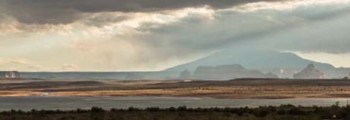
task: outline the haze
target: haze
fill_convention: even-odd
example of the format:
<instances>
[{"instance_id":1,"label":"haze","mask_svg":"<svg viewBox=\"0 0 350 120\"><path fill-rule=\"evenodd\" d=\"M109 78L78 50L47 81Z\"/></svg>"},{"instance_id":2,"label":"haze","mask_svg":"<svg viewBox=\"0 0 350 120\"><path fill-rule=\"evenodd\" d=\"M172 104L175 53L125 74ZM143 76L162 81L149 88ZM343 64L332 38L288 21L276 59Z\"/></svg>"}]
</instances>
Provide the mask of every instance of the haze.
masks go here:
<instances>
[{"instance_id":1,"label":"haze","mask_svg":"<svg viewBox=\"0 0 350 120\"><path fill-rule=\"evenodd\" d=\"M331 64L337 67L350 67L350 50L350 33L350 0L268 0L264 1L256 0L222 0L218 3L210 0L121 0L0 0L0 70L39 71L150 71L163 70L180 64L189 62L209 55L226 48L256 48L295 53L303 58Z\"/></svg>"}]
</instances>

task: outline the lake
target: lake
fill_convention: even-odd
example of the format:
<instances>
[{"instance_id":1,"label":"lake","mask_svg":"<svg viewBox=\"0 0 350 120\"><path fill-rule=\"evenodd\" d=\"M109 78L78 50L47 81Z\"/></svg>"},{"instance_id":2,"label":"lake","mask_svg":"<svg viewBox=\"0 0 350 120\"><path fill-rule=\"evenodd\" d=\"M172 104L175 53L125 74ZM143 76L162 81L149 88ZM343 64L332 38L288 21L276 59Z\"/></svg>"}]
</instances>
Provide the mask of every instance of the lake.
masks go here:
<instances>
[{"instance_id":1,"label":"lake","mask_svg":"<svg viewBox=\"0 0 350 120\"><path fill-rule=\"evenodd\" d=\"M313 99L308 98L306 99L225 99L203 98L179 97L0 97L0 109L1 111L14 109L19 110L43 109L52 110L58 109L65 110L71 110L79 108L83 109L87 109L95 106L105 108L107 109L112 108L125 108L134 107L138 108L157 107L165 108L172 107L185 106L193 108L202 107L202 108L215 107L243 107L247 106L250 107L265 106L269 105L276 106L283 104L289 104L307 106L311 106L315 105L320 106L327 106L334 105L338 100L341 105L346 105L348 99L342 98L327 98L321 99L317 98Z\"/></svg>"}]
</instances>

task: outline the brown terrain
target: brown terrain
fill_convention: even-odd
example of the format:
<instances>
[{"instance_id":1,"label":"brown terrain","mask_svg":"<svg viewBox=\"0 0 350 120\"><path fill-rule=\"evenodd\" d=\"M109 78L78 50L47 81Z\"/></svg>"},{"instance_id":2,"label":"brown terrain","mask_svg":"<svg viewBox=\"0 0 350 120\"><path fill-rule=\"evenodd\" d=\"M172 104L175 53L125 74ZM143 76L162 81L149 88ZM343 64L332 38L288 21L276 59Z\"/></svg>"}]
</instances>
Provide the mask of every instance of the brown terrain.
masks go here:
<instances>
[{"instance_id":1,"label":"brown terrain","mask_svg":"<svg viewBox=\"0 0 350 120\"><path fill-rule=\"evenodd\" d=\"M0 96L170 96L193 97L231 98L240 99L246 98L259 99L274 99L297 98L337 98L350 97L350 80L303 80L281 79L236 79L238 80L224 81L202 81L180 80L156 81L157 80L133 81L101 80L83 81L61 80L0 80Z\"/></svg>"}]
</instances>

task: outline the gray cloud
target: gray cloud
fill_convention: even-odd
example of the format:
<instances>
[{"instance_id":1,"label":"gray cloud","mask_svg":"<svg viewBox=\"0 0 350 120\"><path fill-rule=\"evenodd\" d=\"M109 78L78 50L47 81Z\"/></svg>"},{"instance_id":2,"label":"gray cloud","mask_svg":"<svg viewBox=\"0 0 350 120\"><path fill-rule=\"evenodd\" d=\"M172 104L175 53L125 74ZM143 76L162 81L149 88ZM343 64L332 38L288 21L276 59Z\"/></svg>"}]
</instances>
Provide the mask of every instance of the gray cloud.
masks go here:
<instances>
[{"instance_id":1,"label":"gray cloud","mask_svg":"<svg viewBox=\"0 0 350 120\"><path fill-rule=\"evenodd\" d=\"M310 52L348 53L350 49L348 46L350 42L348 39L350 37L347 33L350 29L349 25L346 21L350 20L350 10L347 5L342 6L322 5L321 6L315 5L316 6L301 7L288 11L264 10L254 12L242 13L233 11L221 12L216 13L214 21L207 23L205 19L198 17L188 17L176 23L156 28L149 28L147 24L142 30L153 34L149 36L143 37L143 40L150 40L145 43L153 49L158 48L166 55L180 55L189 51L194 52L215 50L227 47L258 47L266 49L288 50Z\"/></svg>"},{"instance_id":2,"label":"gray cloud","mask_svg":"<svg viewBox=\"0 0 350 120\"><path fill-rule=\"evenodd\" d=\"M26 23L39 23L35 25L24 24L28 30L19 33L28 34L24 37L20 37L21 34L14 34L14 39L18 38L17 43L10 39L0 42L1 49L10 51L17 50L19 57L29 58L34 61L41 61L43 56L51 56L47 61L48 66L55 64L61 64L62 61L76 65L82 70L159 70L181 63L195 59L214 51L229 47L247 47L293 51L310 52L349 53L350 49L348 46L350 44L348 31L350 31L350 26L347 21L350 21L350 11L349 4L336 4L334 3L320 4L315 0L305 5L304 1L296 1L303 5L297 4L297 7L285 8L285 5L277 6L284 3L273 4L272 8L261 9L250 11L240 11L236 8L220 9L205 8L191 9L185 9L163 12L165 11L153 11L164 9L162 8L150 10L143 9L127 10L118 10L121 12L105 12L108 11L115 11L116 9L92 9L86 10L81 8L71 7L64 10L75 11L76 15L65 20L45 19L28 19L20 18ZM22 57L24 51L16 48L20 40L31 52ZM39 25L45 23L67 23L77 20L74 24L61 25ZM63 10L63 5L53 6L49 10ZM38 26L41 31L39 35L35 32L28 31ZM41 7L37 6L34 13L38 12ZM36 46L48 45L45 49ZM217 5L217 8L223 8L226 6L221 6ZM54 31L50 33L48 29L53 29ZM133 13L138 11L144 11L141 13ZM14 11L12 15L20 12ZM35 39L38 43L32 43ZM291 6L294 4L289 4L286 6ZM23 43L25 39L28 43ZM4 57L6 52L2 52ZM20 23L18 26L24 25ZM58 56L52 56L54 54Z\"/></svg>"},{"instance_id":3,"label":"gray cloud","mask_svg":"<svg viewBox=\"0 0 350 120\"><path fill-rule=\"evenodd\" d=\"M228 47L256 48L267 49L275 49L283 51L288 50L308 52L313 51L321 52L342 53L350 51L347 38L349 38L347 32L350 27L346 22L350 20L347 16L349 15L348 5L338 8L334 6L330 10L328 5L311 5L308 7L300 7L290 10L278 10L270 9L251 12L224 11L216 11L212 20L204 16L192 14L173 23L169 24L162 24L150 22L141 24L135 31L147 34L133 34L131 39L126 37L127 42L132 43L132 45L142 49L136 51L134 63L143 63L149 65L153 65L178 58L185 58L189 56L195 56L201 53L207 53ZM121 59L118 56L120 49L112 49L118 46L118 42L121 36L115 36L112 41L105 43L112 46L104 46L103 49L107 49L100 58L108 58L108 61L117 61ZM101 54L102 52L98 50L97 55ZM114 65L119 63L110 63Z\"/></svg>"},{"instance_id":4,"label":"gray cloud","mask_svg":"<svg viewBox=\"0 0 350 120\"><path fill-rule=\"evenodd\" d=\"M36 24L52 24L69 23L74 21L80 18L82 13L110 12L112 11L127 12L143 12L163 10L168 10L181 8L188 7L193 7L205 5L208 5L214 8L224 8L233 6L239 4L260 1L281 1L279 0L218 0L220 1L212 0L0 0L1 6L7 14L13 16L23 23Z\"/></svg>"}]
</instances>

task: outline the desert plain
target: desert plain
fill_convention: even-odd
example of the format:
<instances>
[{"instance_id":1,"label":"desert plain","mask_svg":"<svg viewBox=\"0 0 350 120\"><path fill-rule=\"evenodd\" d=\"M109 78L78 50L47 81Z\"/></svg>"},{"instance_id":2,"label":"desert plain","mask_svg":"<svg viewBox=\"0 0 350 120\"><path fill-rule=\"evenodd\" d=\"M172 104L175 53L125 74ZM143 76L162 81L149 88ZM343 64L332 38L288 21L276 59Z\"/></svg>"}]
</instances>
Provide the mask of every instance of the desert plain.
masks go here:
<instances>
[{"instance_id":1,"label":"desert plain","mask_svg":"<svg viewBox=\"0 0 350 120\"><path fill-rule=\"evenodd\" d=\"M240 79L223 81L209 80L204 81L202 80L130 80L126 81L116 80L46 80L25 79L21 80L0 80L0 97L21 96L57 96L62 97L79 96L93 96L97 97L102 96L104 97L109 96L160 96L183 97L203 97L218 98L241 99L282 99L305 98L346 98L350 97L350 80L334 79L306 80L284 79Z\"/></svg>"}]
</instances>

